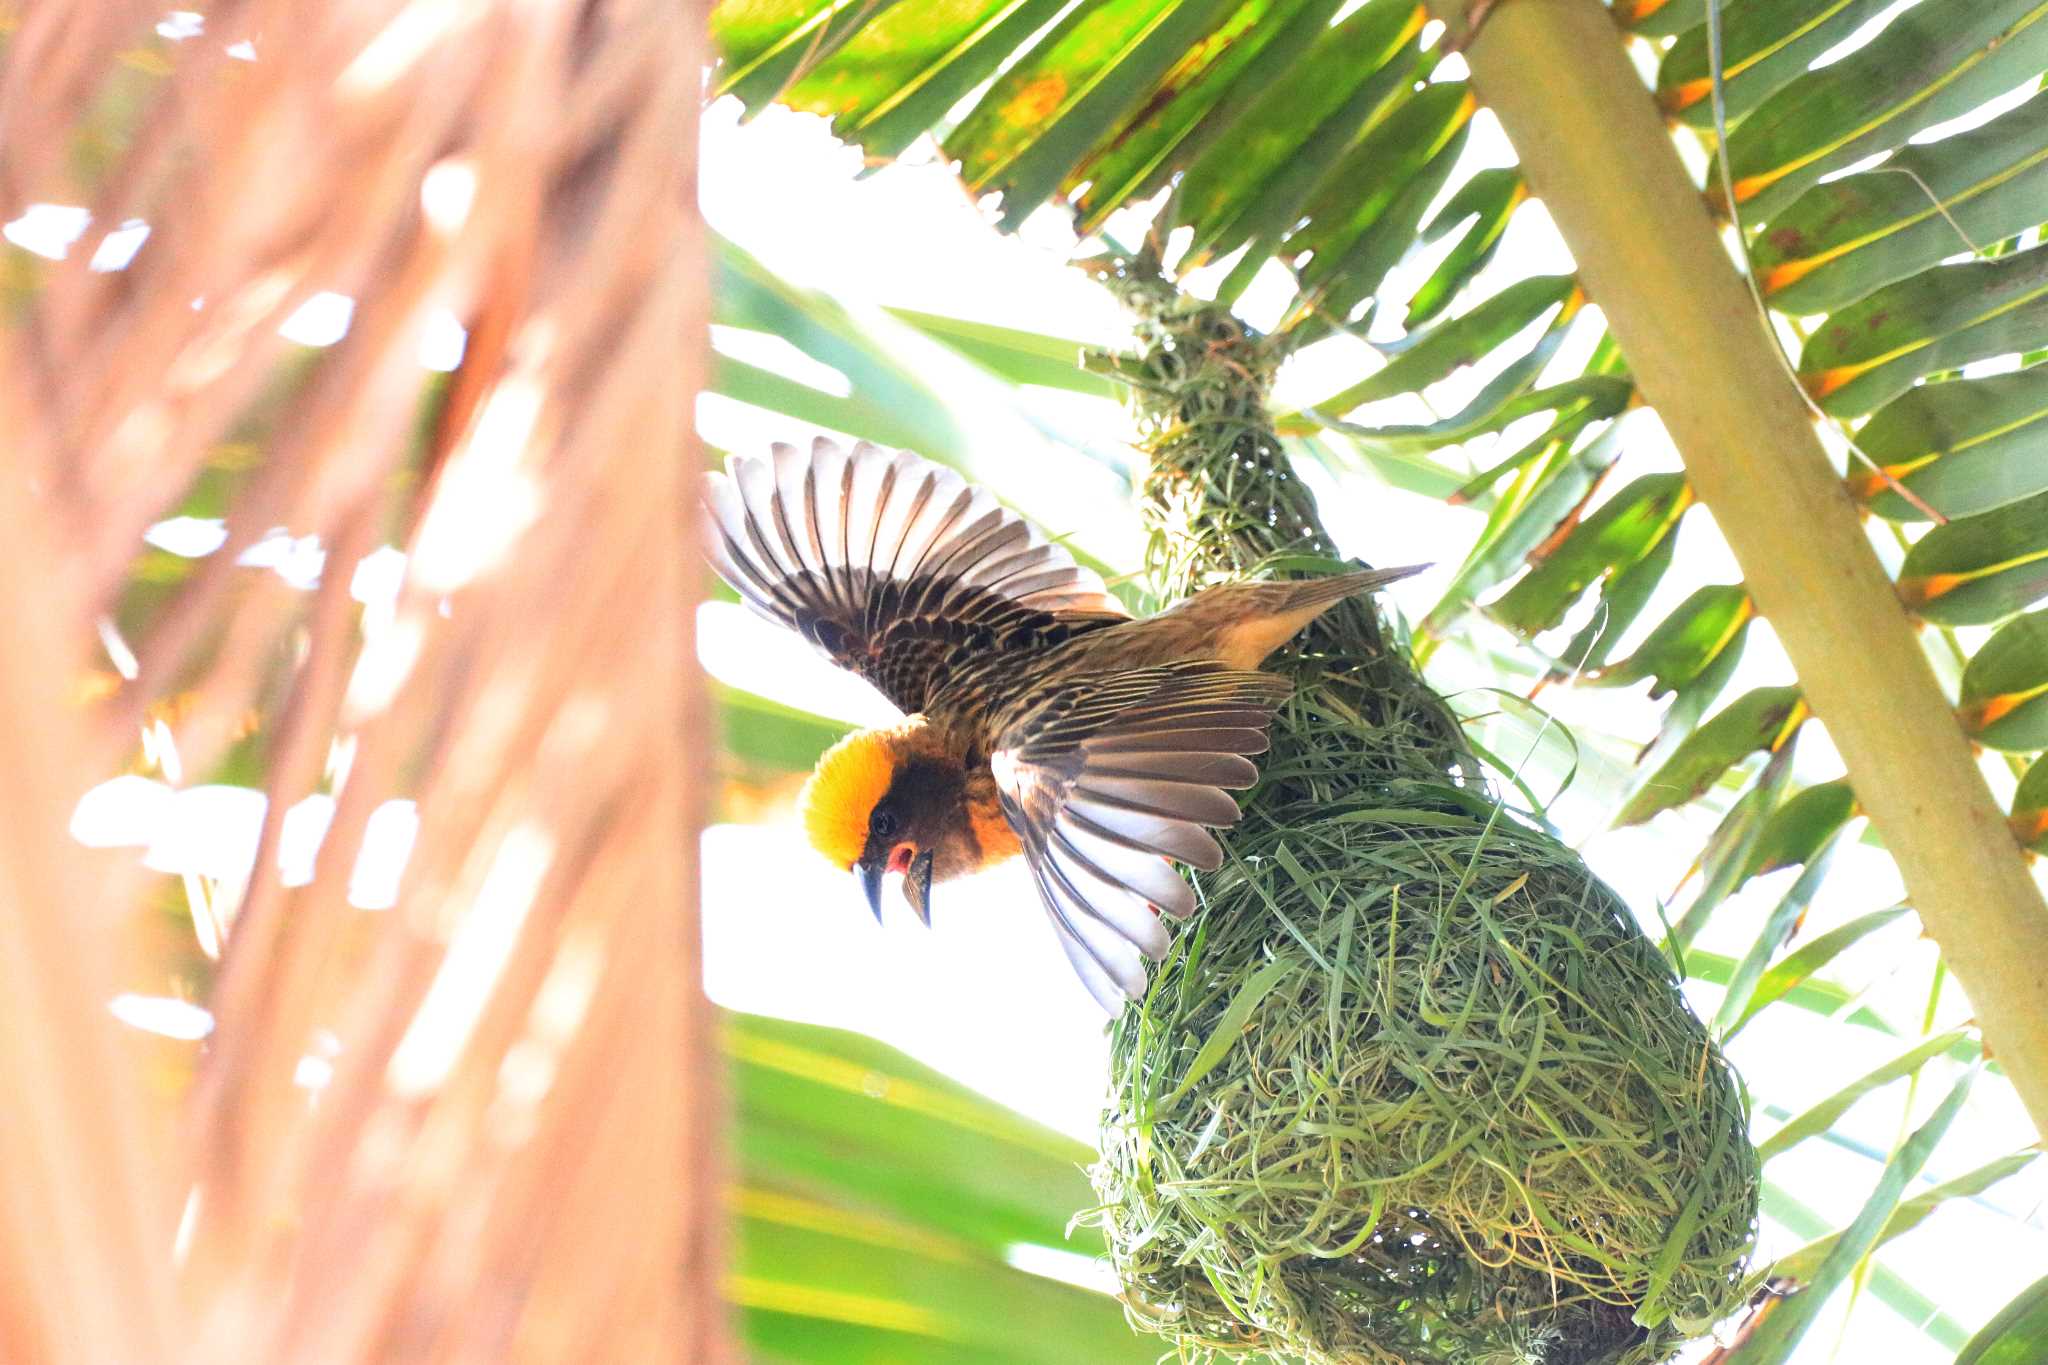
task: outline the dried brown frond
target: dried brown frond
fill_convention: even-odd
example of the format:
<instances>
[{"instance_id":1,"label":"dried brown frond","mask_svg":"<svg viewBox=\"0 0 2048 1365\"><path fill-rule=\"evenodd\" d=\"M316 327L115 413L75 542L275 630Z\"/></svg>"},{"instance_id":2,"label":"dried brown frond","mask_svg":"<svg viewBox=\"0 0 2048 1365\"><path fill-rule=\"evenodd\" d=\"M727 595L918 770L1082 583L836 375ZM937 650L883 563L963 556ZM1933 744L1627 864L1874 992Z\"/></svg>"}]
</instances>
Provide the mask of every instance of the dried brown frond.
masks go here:
<instances>
[{"instance_id":1,"label":"dried brown frond","mask_svg":"<svg viewBox=\"0 0 2048 1365\"><path fill-rule=\"evenodd\" d=\"M0 32L0 220L38 201L89 206L93 225L63 260L0 269L0 421L8 435L0 582L16 618L0 669L0 758L10 797L0 829L1 1068L32 1101L0 1129L0 1358L23 1359L720 1359L726 1354L716 1297L716 1100L694 911L704 717L689 637L698 577L685 508L705 302L691 166L700 57L697 15L661 0L532 5L500 0L250 0L213 6L197 40L158 37L159 10L134 4L32 5ZM103 1009L116 988L169 994L170 966L114 950L155 889L130 854L87 855L64 832L78 794L120 768L144 721L167 725L189 783L253 756L270 798L253 875L215 888L229 924L216 977L197 982L217 1026L168 1103ZM393 797L416 801L423 821L395 910L355 909L348 884L373 811ZM277 857L287 808L317 792L336 802L311 885L284 886ZM319 538L327 567L311 593L234 561L277 527ZM225 516L227 543L198 561L143 555L142 532L182 509ZM389 619L368 617L349 589L356 561L387 539L408 551L408 580ZM347 335L318 351L282 339L278 325L319 290L354 298ZM468 331L461 367L444 379L420 367L420 338L439 309ZM107 618L133 646L137 674L107 694L94 625ZM151 234L125 270L89 269L99 239L132 218ZM299 1067L323 1030L339 1040L331 1084L309 1089Z\"/></svg>"}]
</instances>

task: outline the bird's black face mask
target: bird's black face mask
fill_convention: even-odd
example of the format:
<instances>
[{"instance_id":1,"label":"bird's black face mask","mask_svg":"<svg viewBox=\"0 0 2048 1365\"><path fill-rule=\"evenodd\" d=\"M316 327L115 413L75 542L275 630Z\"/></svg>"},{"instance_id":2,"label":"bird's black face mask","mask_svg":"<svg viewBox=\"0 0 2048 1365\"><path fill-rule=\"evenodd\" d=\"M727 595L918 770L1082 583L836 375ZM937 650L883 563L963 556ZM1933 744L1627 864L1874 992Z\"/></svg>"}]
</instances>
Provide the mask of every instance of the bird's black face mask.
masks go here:
<instances>
[{"instance_id":1,"label":"bird's black face mask","mask_svg":"<svg viewBox=\"0 0 2048 1365\"><path fill-rule=\"evenodd\" d=\"M883 877L890 871L904 874L903 896L922 923L930 925L930 890L933 877L934 853L930 847L919 848L916 841L910 838L892 804L885 797L871 817L867 846L853 868L878 924L881 919L881 896Z\"/></svg>"}]
</instances>

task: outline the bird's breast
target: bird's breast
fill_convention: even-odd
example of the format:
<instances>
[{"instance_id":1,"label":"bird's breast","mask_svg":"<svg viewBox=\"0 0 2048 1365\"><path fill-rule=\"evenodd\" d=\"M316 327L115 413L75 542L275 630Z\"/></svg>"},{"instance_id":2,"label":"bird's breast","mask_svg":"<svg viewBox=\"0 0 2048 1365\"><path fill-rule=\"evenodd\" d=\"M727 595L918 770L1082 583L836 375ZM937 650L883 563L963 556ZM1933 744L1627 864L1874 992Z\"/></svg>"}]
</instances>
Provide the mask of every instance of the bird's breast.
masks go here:
<instances>
[{"instance_id":1,"label":"bird's breast","mask_svg":"<svg viewBox=\"0 0 2048 1365\"><path fill-rule=\"evenodd\" d=\"M1022 845L1001 807L992 775L985 771L969 782L966 802L970 829L980 851L982 867L1004 861L1021 853Z\"/></svg>"}]
</instances>

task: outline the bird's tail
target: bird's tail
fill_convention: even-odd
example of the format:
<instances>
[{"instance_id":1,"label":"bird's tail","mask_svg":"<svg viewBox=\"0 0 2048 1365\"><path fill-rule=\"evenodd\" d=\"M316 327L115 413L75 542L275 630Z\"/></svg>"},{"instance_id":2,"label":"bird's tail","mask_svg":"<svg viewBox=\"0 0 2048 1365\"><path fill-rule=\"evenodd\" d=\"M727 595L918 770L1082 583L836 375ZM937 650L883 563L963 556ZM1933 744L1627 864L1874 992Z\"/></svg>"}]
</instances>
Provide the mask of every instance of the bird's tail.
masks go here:
<instances>
[{"instance_id":1,"label":"bird's tail","mask_svg":"<svg viewBox=\"0 0 2048 1365\"><path fill-rule=\"evenodd\" d=\"M1195 646L1189 657L1214 657L1240 669L1255 669L1271 653L1339 600L1376 589L1422 570L1422 565L1368 570L1294 582L1246 582L1211 587L1156 620L1180 623L1194 634Z\"/></svg>"},{"instance_id":2,"label":"bird's tail","mask_svg":"<svg viewBox=\"0 0 2048 1365\"><path fill-rule=\"evenodd\" d=\"M1297 582L1269 585L1285 593L1272 609L1278 614L1288 614L1326 606L1355 595L1377 590L1391 583L1417 574L1430 566L1424 563L1387 569L1370 569Z\"/></svg>"}]
</instances>

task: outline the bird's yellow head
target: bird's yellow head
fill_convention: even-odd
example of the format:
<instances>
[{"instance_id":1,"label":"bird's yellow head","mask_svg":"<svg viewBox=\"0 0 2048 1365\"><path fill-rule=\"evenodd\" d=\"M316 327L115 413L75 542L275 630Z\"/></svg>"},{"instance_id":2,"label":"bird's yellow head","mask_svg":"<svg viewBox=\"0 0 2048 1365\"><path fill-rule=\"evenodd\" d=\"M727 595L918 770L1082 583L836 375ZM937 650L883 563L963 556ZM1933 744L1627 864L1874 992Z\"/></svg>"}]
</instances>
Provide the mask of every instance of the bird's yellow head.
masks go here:
<instances>
[{"instance_id":1,"label":"bird's yellow head","mask_svg":"<svg viewBox=\"0 0 2048 1365\"><path fill-rule=\"evenodd\" d=\"M871 909L880 918L880 889L885 873L904 873L905 898L919 917L929 923L928 897L931 884L971 869L981 857L964 802L964 773L959 760L941 753L939 740L915 716L897 727L851 733L823 755L799 796L799 808L811 843L824 857L857 875Z\"/></svg>"},{"instance_id":2,"label":"bird's yellow head","mask_svg":"<svg viewBox=\"0 0 2048 1365\"><path fill-rule=\"evenodd\" d=\"M800 793L798 804L809 840L820 853L842 869L852 870L869 842L871 816L895 779L900 738L891 730L863 730L849 734L824 753Z\"/></svg>"}]
</instances>

